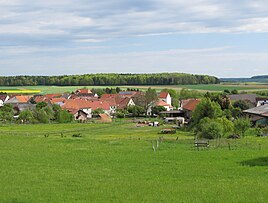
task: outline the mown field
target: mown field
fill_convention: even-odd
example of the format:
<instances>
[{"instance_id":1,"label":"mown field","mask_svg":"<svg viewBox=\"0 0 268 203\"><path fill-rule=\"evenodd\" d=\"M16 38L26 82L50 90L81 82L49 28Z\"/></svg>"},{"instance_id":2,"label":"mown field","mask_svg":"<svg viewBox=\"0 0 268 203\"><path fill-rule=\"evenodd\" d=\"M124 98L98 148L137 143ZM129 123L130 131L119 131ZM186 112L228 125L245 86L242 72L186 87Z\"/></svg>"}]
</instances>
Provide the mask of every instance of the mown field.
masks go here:
<instances>
[{"instance_id":1,"label":"mown field","mask_svg":"<svg viewBox=\"0 0 268 203\"><path fill-rule=\"evenodd\" d=\"M234 84L226 83L222 83L224 84L202 85L181 85L173 86L175 85L165 86L130 86L119 86L122 90L126 90L128 88L132 88L144 90L148 89L150 87L158 90L159 91L166 88L174 89L179 91L183 88L200 91L203 92L210 91L215 92L219 91L223 91L227 89L230 91L235 90L235 89L239 91L262 91L267 90L268 92L268 84L256 83L250 83L244 84L240 83ZM84 88L85 86L25 86L21 87L0 87L0 92L4 92L12 94L35 94L42 93L40 94L58 93L71 92L76 90L80 88ZM116 88L112 86L86 86L86 87L90 89L95 88L105 88L107 87L112 88Z\"/></svg>"},{"instance_id":2,"label":"mown field","mask_svg":"<svg viewBox=\"0 0 268 203\"><path fill-rule=\"evenodd\" d=\"M193 134L185 132L179 132L173 135L164 136L164 140L156 153L152 149L152 144L159 136L158 132L162 128L144 127L137 128L134 123L123 121L119 121L109 124L61 124L39 125L8 125L0 127L0 181L0 202L267 202L268 196L267 190L268 184L268 138L249 137L241 140L223 140L219 148L214 140L209 150L196 150L193 146ZM81 138L71 136L81 132ZM229 150L227 142L230 142L231 150Z\"/></svg>"}]
</instances>

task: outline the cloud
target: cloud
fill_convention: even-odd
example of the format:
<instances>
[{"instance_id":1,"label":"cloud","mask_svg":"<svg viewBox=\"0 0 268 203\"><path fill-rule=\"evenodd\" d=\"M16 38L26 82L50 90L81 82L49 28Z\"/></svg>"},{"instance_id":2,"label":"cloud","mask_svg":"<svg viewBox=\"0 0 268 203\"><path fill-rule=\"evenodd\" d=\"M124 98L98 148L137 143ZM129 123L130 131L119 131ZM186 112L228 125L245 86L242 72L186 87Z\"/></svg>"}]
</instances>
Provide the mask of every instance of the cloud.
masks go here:
<instances>
[{"instance_id":1,"label":"cloud","mask_svg":"<svg viewBox=\"0 0 268 203\"><path fill-rule=\"evenodd\" d=\"M4 74L12 69L12 74L27 73L47 73L43 69L51 66L50 73L67 73L116 70L125 72L134 71L141 71L148 67L147 71L163 71L167 70L174 71L188 71L218 74L219 70L214 70L212 66L227 70L231 67L240 66L253 67L257 70L264 71L266 60L260 54L251 52L250 57L244 53L242 57L230 51L232 43L224 45L217 43L208 45L202 49L196 44L197 48L181 48L175 37L184 34L222 33L226 34L247 33L268 33L268 2L264 0L224 0L193 0L189 1L181 0L108 0L97 1L89 0L48 0L44 1L28 0L0 0L0 48L1 54L0 73ZM164 43L157 40L163 37L167 40L173 36L173 44L178 44L171 49L166 47ZM133 44L143 44L148 38L156 40L155 42L133 48ZM208 56L210 52L223 53L225 63L218 54L214 59ZM252 60L264 67L258 67L251 62ZM55 69L55 67L69 67L65 69ZM211 42L208 34L207 40L208 44ZM78 71L70 67L80 67ZM29 66L29 70L20 69ZM96 69L86 69L90 66ZM208 69L199 69L204 66ZM125 71L123 67L129 67Z\"/></svg>"},{"instance_id":2,"label":"cloud","mask_svg":"<svg viewBox=\"0 0 268 203\"><path fill-rule=\"evenodd\" d=\"M103 38L141 36L153 34L155 35L165 33L186 33L235 32L267 32L268 23L267 18L268 5L263 1L253 1L248 0L244 1L240 0L234 2L230 0L225 1L213 0L193 0L189 1L181 0L168 0L164 1L160 0L131 1L115 0L97 2L95 1L76 0L58 1L29 1L18 0L10 2L1 0L0 9L0 34L12 34L16 35L20 34L35 35L69 35L67 43L77 39L80 34L86 34L90 35L90 39ZM82 39L78 39L82 42Z\"/></svg>"},{"instance_id":3,"label":"cloud","mask_svg":"<svg viewBox=\"0 0 268 203\"><path fill-rule=\"evenodd\" d=\"M214 75L220 77L242 77L263 74L266 70L266 64L268 64L268 52L262 53L263 54L241 52L233 53L228 53L228 50L232 47L214 47L216 48L198 49L182 49L162 51L148 51L142 52L97 54L92 55L84 54L78 54L66 56L39 56L34 58L30 55L22 57L17 57L16 61L5 59L0 60L1 72L5 75L18 75L22 74L37 75L75 74L106 72L110 72L129 73L129 72L138 73L169 72L181 72ZM16 64L22 64L26 66L30 69L23 69Z\"/></svg>"}]
</instances>

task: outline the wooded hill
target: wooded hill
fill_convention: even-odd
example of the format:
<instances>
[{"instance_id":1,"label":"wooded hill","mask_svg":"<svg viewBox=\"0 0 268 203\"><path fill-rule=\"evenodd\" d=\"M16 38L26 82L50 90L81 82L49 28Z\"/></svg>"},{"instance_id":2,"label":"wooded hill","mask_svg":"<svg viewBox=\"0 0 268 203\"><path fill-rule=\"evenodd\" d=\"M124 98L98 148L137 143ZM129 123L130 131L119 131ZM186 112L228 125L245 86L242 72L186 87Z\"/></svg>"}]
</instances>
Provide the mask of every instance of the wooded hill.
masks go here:
<instances>
[{"instance_id":1,"label":"wooded hill","mask_svg":"<svg viewBox=\"0 0 268 203\"><path fill-rule=\"evenodd\" d=\"M212 76L204 75L197 75L181 73L168 73L146 74L120 74L109 73L105 74L96 74L74 75L52 76L12 76L0 77L0 86L27 86L44 85L67 86L85 86L118 85L175 85L198 84L215 84L221 81L217 78Z\"/></svg>"}]
</instances>

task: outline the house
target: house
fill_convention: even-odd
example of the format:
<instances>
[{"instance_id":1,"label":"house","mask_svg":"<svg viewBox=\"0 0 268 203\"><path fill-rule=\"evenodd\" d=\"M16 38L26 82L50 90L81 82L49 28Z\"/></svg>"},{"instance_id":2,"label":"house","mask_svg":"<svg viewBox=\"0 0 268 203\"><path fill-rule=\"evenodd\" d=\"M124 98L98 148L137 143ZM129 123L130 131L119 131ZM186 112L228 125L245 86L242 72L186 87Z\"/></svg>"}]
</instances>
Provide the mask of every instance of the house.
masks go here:
<instances>
[{"instance_id":1,"label":"house","mask_svg":"<svg viewBox=\"0 0 268 203\"><path fill-rule=\"evenodd\" d=\"M181 107L180 107L185 113L185 119L190 120L192 115L192 112L195 110L196 106L202 101L199 99L189 99L185 100L182 100L181 103Z\"/></svg>"},{"instance_id":2,"label":"house","mask_svg":"<svg viewBox=\"0 0 268 203\"><path fill-rule=\"evenodd\" d=\"M61 106L62 109L65 109L71 113L75 116L75 119L78 116L85 116L80 113L79 115L76 113L79 113L79 110L84 112L87 116L86 115L87 119L93 118L92 117L92 112L97 109L102 109L107 115L111 115L111 110L110 106L108 102L100 101L92 101L84 99L70 99L64 101Z\"/></svg>"},{"instance_id":3,"label":"house","mask_svg":"<svg viewBox=\"0 0 268 203\"><path fill-rule=\"evenodd\" d=\"M116 100L117 108L120 109L127 109L127 107L131 106L135 106L135 104L132 98L123 98Z\"/></svg>"},{"instance_id":4,"label":"house","mask_svg":"<svg viewBox=\"0 0 268 203\"><path fill-rule=\"evenodd\" d=\"M257 101L256 103L257 95L255 94L234 94L232 95L227 95L228 98L233 102L239 101L240 100L245 101L249 103L253 106L256 106Z\"/></svg>"},{"instance_id":5,"label":"house","mask_svg":"<svg viewBox=\"0 0 268 203\"><path fill-rule=\"evenodd\" d=\"M72 112L71 112L74 116L75 120L81 121L82 122L86 122L84 121L88 120L88 114L82 110L80 109L81 110L76 110Z\"/></svg>"},{"instance_id":6,"label":"house","mask_svg":"<svg viewBox=\"0 0 268 203\"><path fill-rule=\"evenodd\" d=\"M51 98L53 99L49 100L49 103L53 105L54 104L61 106L63 105L66 100L67 99L60 97L62 98Z\"/></svg>"},{"instance_id":7,"label":"house","mask_svg":"<svg viewBox=\"0 0 268 203\"><path fill-rule=\"evenodd\" d=\"M31 97L32 96L26 96L21 95L17 96L14 96L10 98L10 99L3 103L5 104L18 105L16 104L28 103Z\"/></svg>"},{"instance_id":8,"label":"house","mask_svg":"<svg viewBox=\"0 0 268 203\"><path fill-rule=\"evenodd\" d=\"M33 100L37 103L43 102L47 103L51 100L47 97L42 95L37 95L33 97Z\"/></svg>"},{"instance_id":9,"label":"house","mask_svg":"<svg viewBox=\"0 0 268 203\"><path fill-rule=\"evenodd\" d=\"M84 89L79 89L75 91L75 94L92 94L92 91L86 88L82 88Z\"/></svg>"},{"instance_id":10,"label":"house","mask_svg":"<svg viewBox=\"0 0 268 203\"><path fill-rule=\"evenodd\" d=\"M160 116L164 119L166 123L175 123L179 125L181 125L185 124L185 117L184 119L185 114L184 111L180 110L172 110L170 111L166 111L160 112Z\"/></svg>"},{"instance_id":11,"label":"house","mask_svg":"<svg viewBox=\"0 0 268 203\"><path fill-rule=\"evenodd\" d=\"M158 100L160 101L157 101L155 105L158 106L163 106L166 110L167 111L172 111L173 109L173 107L169 104L162 100Z\"/></svg>"},{"instance_id":12,"label":"house","mask_svg":"<svg viewBox=\"0 0 268 203\"><path fill-rule=\"evenodd\" d=\"M9 100L10 97L6 94L0 94L0 107L4 105L5 102Z\"/></svg>"},{"instance_id":13,"label":"house","mask_svg":"<svg viewBox=\"0 0 268 203\"><path fill-rule=\"evenodd\" d=\"M171 106L172 102L172 100L170 94L167 92L161 92L158 97L159 99L159 100L163 101L169 105Z\"/></svg>"},{"instance_id":14,"label":"house","mask_svg":"<svg viewBox=\"0 0 268 203\"><path fill-rule=\"evenodd\" d=\"M31 110L31 111L35 109L36 107L36 105L35 104L27 103L19 103L14 106L14 110L16 111L16 114L18 114L23 111L27 110Z\"/></svg>"},{"instance_id":15,"label":"house","mask_svg":"<svg viewBox=\"0 0 268 203\"><path fill-rule=\"evenodd\" d=\"M252 123L256 125L260 124L263 125L267 125L268 123L268 104L265 104L263 105L249 109L243 111L244 115L248 116Z\"/></svg>"},{"instance_id":16,"label":"house","mask_svg":"<svg viewBox=\"0 0 268 203\"><path fill-rule=\"evenodd\" d=\"M97 94L92 92L91 90L85 88L83 89L79 89L74 92L74 94L72 94L70 98L74 99L77 98L86 98L84 99L89 98L98 98L98 95Z\"/></svg>"},{"instance_id":17,"label":"house","mask_svg":"<svg viewBox=\"0 0 268 203\"><path fill-rule=\"evenodd\" d=\"M268 98L256 98L256 107L263 106L261 105L268 104Z\"/></svg>"},{"instance_id":18,"label":"house","mask_svg":"<svg viewBox=\"0 0 268 203\"><path fill-rule=\"evenodd\" d=\"M100 99L100 101L108 102L112 110L112 113L115 113L116 111L116 109L126 109L127 107L135 105L135 104L132 98L126 96L121 94L104 94Z\"/></svg>"},{"instance_id":19,"label":"house","mask_svg":"<svg viewBox=\"0 0 268 203\"><path fill-rule=\"evenodd\" d=\"M138 91L122 91L118 93L120 94L119 95L123 97L134 98L132 97L137 97L137 96L142 94L142 92Z\"/></svg>"}]
</instances>

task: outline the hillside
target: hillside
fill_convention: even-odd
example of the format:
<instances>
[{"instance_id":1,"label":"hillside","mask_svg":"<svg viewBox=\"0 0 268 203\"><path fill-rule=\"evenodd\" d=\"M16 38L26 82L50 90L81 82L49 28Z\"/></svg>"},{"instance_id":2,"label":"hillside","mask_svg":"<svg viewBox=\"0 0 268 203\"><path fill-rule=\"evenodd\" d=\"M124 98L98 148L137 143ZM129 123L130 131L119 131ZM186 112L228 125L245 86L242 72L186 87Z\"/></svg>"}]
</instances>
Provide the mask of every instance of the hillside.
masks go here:
<instances>
[{"instance_id":1,"label":"hillside","mask_svg":"<svg viewBox=\"0 0 268 203\"><path fill-rule=\"evenodd\" d=\"M263 83L267 83L268 81L268 75L261 75L259 76L255 76L248 78L221 78L220 80L223 82L252 82Z\"/></svg>"}]
</instances>

